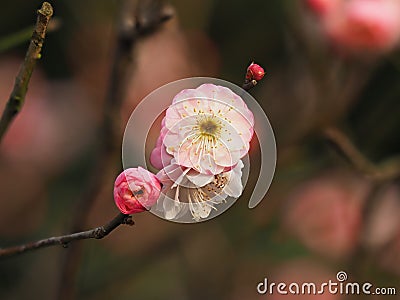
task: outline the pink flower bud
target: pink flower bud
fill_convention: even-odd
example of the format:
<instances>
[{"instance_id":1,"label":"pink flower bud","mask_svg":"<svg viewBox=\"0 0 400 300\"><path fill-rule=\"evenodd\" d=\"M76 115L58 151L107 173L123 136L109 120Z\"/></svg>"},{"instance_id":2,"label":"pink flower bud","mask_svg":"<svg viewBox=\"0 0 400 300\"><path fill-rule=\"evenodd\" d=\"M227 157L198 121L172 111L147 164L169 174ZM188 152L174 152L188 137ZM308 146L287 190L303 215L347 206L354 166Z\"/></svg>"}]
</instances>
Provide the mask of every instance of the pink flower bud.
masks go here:
<instances>
[{"instance_id":1,"label":"pink flower bud","mask_svg":"<svg viewBox=\"0 0 400 300\"><path fill-rule=\"evenodd\" d=\"M159 197L161 188L161 184L154 174L140 167L136 168L130 168L123 171L116 179L114 186L114 200L120 211L124 214L133 214L148 210L155 204Z\"/></svg>"},{"instance_id":2,"label":"pink flower bud","mask_svg":"<svg viewBox=\"0 0 400 300\"><path fill-rule=\"evenodd\" d=\"M247 69L246 78L248 80L254 80L258 81L262 79L264 77L265 73L264 69L259 65L254 63L251 63Z\"/></svg>"}]
</instances>

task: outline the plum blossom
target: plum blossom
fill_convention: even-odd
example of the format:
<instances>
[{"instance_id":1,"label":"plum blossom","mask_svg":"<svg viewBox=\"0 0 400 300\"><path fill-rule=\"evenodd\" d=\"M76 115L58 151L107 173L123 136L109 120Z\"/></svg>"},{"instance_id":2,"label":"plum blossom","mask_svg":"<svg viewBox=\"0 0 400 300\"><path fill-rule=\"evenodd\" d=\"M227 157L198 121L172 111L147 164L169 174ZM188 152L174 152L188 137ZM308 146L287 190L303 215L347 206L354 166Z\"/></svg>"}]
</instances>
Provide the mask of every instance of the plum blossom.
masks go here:
<instances>
[{"instance_id":1,"label":"plum blossom","mask_svg":"<svg viewBox=\"0 0 400 300\"><path fill-rule=\"evenodd\" d=\"M300 241L310 249L318 253L334 258L342 258L346 257L352 253L357 245L358 237L361 231L362 209L362 204L368 192L368 188L365 182L356 179L344 173L334 173L316 178L304 183L294 190L292 195L289 196L289 204L285 219L289 229L298 237Z\"/></svg>"},{"instance_id":2,"label":"plum blossom","mask_svg":"<svg viewBox=\"0 0 400 300\"><path fill-rule=\"evenodd\" d=\"M384 52L393 49L398 43L400 39L400 1L396 0L336 0L332 1L320 0L308 0L309 7L321 18L321 24L328 38L337 46L350 52L364 51L377 52Z\"/></svg>"},{"instance_id":3,"label":"plum blossom","mask_svg":"<svg viewBox=\"0 0 400 300\"><path fill-rule=\"evenodd\" d=\"M159 204L160 208L164 213L166 219L172 220L184 214L189 210L194 220L197 221L207 218L210 214L213 208L216 210L216 205L223 203L228 196L238 198L242 194L243 186L241 181L243 164L241 160L231 169L216 175L212 175L202 174L190 168L183 167L176 163L175 159L172 159L171 164L162 169L157 175L157 177L163 185L162 193L164 194L160 199Z\"/></svg>"},{"instance_id":4,"label":"plum blossom","mask_svg":"<svg viewBox=\"0 0 400 300\"><path fill-rule=\"evenodd\" d=\"M173 220L183 217L190 213L193 220L198 221L208 218L213 210L217 210L218 205L226 202L227 197L238 198L243 192L242 177L242 169L244 165L241 159L249 152L249 144L254 132L254 116L242 99L228 88L211 84L204 84L195 89L187 89L182 91L175 96L162 121L160 134L150 157L151 164L160 170L157 177L163 185L162 194L158 201L156 209L163 212L166 219Z\"/></svg>"},{"instance_id":5,"label":"plum blossom","mask_svg":"<svg viewBox=\"0 0 400 300\"><path fill-rule=\"evenodd\" d=\"M197 88L183 90L174 97L172 104L166 111L165 122L162 131L166 130L160 137L165 133L162 143L165 147L166 152L173 157L178 165L195 170L200 173L210 175L216 175L222 172L228 167L235 166L239 161L249 150L249 143L254 133L254 116L242 99L228 88L211 84L203 84Z\"/></svg>"},{"instance_id":6,"label":"plum blossom","mask_svg":"<svg viewBox=\"0 0 400 300\"><path fill-rule=\"evenodd\" d=\"M114 199L117 206L122 213L127 214L131 214L141 212L150 209L156 202L160 195L161 185L156 176L148 171L140 167L136 168L130 168L123 171L116 179L114 187Z\"/></svg>"}]
</instances>

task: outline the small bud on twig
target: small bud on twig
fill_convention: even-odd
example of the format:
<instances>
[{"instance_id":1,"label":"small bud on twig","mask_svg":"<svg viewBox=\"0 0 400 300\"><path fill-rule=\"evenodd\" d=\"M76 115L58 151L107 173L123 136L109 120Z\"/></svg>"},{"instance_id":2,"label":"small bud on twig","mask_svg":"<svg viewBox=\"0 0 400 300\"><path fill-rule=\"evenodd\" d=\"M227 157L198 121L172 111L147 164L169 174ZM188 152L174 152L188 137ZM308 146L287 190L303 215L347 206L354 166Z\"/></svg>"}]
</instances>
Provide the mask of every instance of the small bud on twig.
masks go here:
<instances>
[{"instance_id":1,"label":"small bud on twig","mask_svg":"<svg viewBox=\"0 0 400 300\"><path fill-rule=\"evenodd\" d=\"M259 65L252 62L247 69L245 79L245 81L242 87L244 90L248 91L255 86L258 82L260 80L264 77L265 73L264 69Z\"/></svg>"},{"instance_id":2,"label":"small bud on twig","mask_svg":"<svg viewBox=\"0 0 400 300\"><path fill-rule=\"evenodd\" d=\"M264 77L265 73L264 69L259 65L252 62L247 69L246 78L246 80L250 81L253 80L259 81L260 80Z\"/></svg>"}]
</instances>

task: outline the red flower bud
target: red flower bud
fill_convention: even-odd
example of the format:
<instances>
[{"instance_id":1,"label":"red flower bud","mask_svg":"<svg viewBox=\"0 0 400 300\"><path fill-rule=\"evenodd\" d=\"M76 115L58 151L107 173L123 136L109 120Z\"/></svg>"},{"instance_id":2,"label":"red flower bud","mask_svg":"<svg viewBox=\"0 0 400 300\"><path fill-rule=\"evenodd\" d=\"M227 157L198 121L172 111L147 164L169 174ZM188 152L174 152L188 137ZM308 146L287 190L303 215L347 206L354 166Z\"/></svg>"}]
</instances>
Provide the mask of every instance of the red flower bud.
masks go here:
<instances>
[{"instance_id":1,"label":"red flower bud","mask_svg":"<svg viewBox=\"0 0 400 300\"><path fill-rule=\"evenodd\" d=\"M123 171L116 179L114 187L114 199L117 206L123 214L133 214L148 210L156 203L160 194L161 184L155 175L140 167L136 168L130 168Z\"/></svg>"},{"instance_id":2,"label":"red flower bud","mask_svg":"<svg viewBox=\"0 0 400 300\"><path fill-rule=\"evenodd\" d=\"M254 63L251 63L247 69L246 78L248 80L254 80L258 81L262 79L264 77L265 73L264 69L259 65Z\"/></svg>"}]
</instances>

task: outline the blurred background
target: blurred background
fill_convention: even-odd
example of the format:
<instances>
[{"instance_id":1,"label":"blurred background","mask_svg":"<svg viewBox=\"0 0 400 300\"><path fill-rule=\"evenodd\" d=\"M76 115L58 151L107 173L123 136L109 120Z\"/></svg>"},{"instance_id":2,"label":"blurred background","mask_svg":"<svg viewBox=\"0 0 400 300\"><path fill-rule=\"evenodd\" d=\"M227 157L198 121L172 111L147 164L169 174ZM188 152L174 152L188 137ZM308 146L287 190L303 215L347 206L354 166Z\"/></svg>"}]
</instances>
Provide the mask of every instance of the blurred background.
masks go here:
<instances>
[{"instance_id":1,"label":"blurred background","mask_svg":"<svg viewBox=\"0 0 400 300\"><path fill-rule=\"evenodd\" d=\"M400 294L400 188L398 175L376 180L356 168L327 141L324 131L328 126L344 133L371 162L396 166L395 158L400 152L400 0L324 0L314 1L270 0L238 1L220 0L184 1L172 0L176 15L156 32L140 40L134 48L134 65L120 113L122 128L135 106L151 91L170 81L193 76L218 77L241 85L247 67L253 60L263 66L267 75L251 92L267 113L275 133L278 150L278 163L273 183L263 202L252 211L247 208L248 199L257 178L258 150L257 140L253 144L251 177L242 197L225 214L204 223L187 225L168 222L148 213L135 215L135 227L121 226L102 241L90 240L71 244L71 248L79 244L84 247L75 269L67 278L74 286L65 289L64 249L59 246L0 260L0 299L276 299L290 296L258 295L256 285L265 279L276 282L323 282L335 279L338 271L345 270L352 282L370 282L379 287L395 287ZM0 243L2 247L69 232L72 218L79 212L87 216L86 229L102 225L118 213L112 198L113 178L99 186L100 195L87 211L77 212L76 206L87 183L93 176L94 158L99 145L96 129L101 125L115 41L114 26L119 2L100 0L60 0L53 3L58 28L48 34L40 61L35 69L24 106L0 146ZM42 1L14 0L2 8L0 23L0 102L5 105L28 44L31 28ZM324 294L305 298L326 299L365 299L358 296ZM400 299L396 296L370 295L370 299Z\"/></svg>"}]
</instances>

